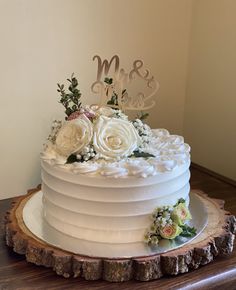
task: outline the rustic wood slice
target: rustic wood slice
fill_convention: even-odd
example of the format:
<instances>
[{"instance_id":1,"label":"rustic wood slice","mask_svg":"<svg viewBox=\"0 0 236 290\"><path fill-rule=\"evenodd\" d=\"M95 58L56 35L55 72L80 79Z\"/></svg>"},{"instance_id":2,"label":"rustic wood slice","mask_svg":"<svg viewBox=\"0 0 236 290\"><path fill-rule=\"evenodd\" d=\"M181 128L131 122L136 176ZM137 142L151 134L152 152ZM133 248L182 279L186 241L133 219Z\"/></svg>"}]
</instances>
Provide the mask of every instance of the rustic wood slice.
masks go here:
<instances>
[{"instance_id":1,"label":"rustic wood slice","mask_svg":"<svg viewBox=\"0 0 236 290\"><path fill-rule=\"evenodd\" d=\"M12 209L7 212L5 216L5 228L6 244L10 247L17 253L25 255L27 261L39 265L52 268L57 274L66 277L82 277L88 280L95 280L102 279L112 282L116 282L127 281L133 279L143 281L147 281L161 278L164 275L176 275L187 272L209 263L214 260L217 256L227 255L231 253L233 249L233 244L236 231L236 220L234 216L224 210L224 201L210 198L201 191L194 191L200 198L206 207L208 214L208 224L201 234L189 243L180 248L161 254L139 258L115 259L93 258L72 253L50 245L39 239L28 230L24 224L22 214L24 206L28 200L32 195L40 190L40 185L37 188L29 190L27 195L22 196L15 199L12 204Z\"/></svg>"}]
</instances>

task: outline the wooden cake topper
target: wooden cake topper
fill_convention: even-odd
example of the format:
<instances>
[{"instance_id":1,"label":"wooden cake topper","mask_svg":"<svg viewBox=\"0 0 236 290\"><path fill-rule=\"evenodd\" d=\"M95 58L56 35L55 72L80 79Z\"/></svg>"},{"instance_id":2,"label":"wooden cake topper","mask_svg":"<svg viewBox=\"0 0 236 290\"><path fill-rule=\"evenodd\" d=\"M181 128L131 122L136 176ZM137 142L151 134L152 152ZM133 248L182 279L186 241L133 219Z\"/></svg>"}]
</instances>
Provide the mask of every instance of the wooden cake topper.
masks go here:
<instances>
[{"instance_id":1,"label":"wooden cake topper","mask_svg":"<svg viewBox=\"0 0 236 290\"><path fill-rule=\"evenodd\" d=\"M140 111L147 110L151 108L155 105L155 101L153 99L159 88L159 84L150 73L149 70L144 68L144 63L140 60L136 60L133 62L133 66L131 70L126 72L123 68L120 68L120 60L118 56L114 55L109 61L106 59L102 61L101 57L96 54L93 58L94 61L97 60L97 77L96 81L92 84L91 88L92 92L100 96L100 106L109 106L116 107L122 110ZM140 82L140 81L144 82L144 91L139 91L134 94L130 94L126 91L127 87L136 81L136 82ZM113 96L116 98L115 102L111 105L109 102ZM103 82L106 77L108 80L107 82Z\"/></svg>"}]
</instances>

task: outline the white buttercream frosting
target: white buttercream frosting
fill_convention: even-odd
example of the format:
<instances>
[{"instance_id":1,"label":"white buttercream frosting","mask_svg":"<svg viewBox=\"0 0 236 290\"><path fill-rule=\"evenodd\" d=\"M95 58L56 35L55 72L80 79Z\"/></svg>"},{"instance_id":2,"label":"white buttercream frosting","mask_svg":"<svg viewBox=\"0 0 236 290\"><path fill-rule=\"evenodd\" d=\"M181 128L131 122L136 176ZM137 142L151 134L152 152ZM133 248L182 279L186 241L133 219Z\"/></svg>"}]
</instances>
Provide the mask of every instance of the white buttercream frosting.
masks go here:
<instances>
[{"instance_id":1,"label":"white buttercream frosting","mask_svg":"<svg viewBox=\"0 0 236 290\"><path fill-rule=\"evenodd\" d=\"M190 148L181 136L171 135L164 129L154 129L148 143L143 143L142 150L156 156L154 157L128 157L118 160L109 160L102 158L89 160L85 162L76 162L69 164L64 164L53 150L42 153L42 189L44 196L44 210L45 218L50 225L62 233L76 239L99 244L127 244L131 245L143 241L144 235L150 224L150 216L155 207L172 206L181 198L185 199L187 204L189 203L189 193L190 189L189 182Z\"/></svg>"},{"instance_id":2,"label":"white buttercream frosting","mask_svg":"<svg viewBox=\"0 0 236 290\"><path fill-rule=\"evenodd\" d=\"M83 163L74 165L69 165L65 171L65 166L53 166L44 161L42 163L42 189L44 196L44 210L45 218L50 225L65 234L81 240L92 241L95 243L104 243L117 244L142 242L146 230L150 224L150 217L155 207L174 205L181 198L185 198L187 205L189 201L189 162L175 167L170 171L160 172L154 176L153 175L155 164L150 165L146 160L121 161L108 165L104 162L93 166L83 166ZM170 162L163 165L172 168L173 164ZM138 178L145 173L148 178ZM94 170L99 173L94 175ZM85 175L83 169L87 170ZM118 167L119 162L122 167ZM76 174L73 171L77 170Z\"/></svg>"},{"instance_id":3,"label":"white buttercream frosting","mask_svg":"<svg viewBox=\"0 0 236 290\"><path fill-rule=\"evenodd\" d=\"M165 172L171 171L177 167L190 161L190 148L188 144L184 143L183 137L176 135L170 135L168 131L164 129L153 129L153 138L151 138L149 143L144 147L145 151L156 156L154 157L145 158L139 157L140 158L130 157L117 161L105 160L107 159L90 160L86 162L75 162L71 164L64 164L65 159L64 159L59 155L55 154L55 150L50 150L50 147L42 153L42 159L48 162L50 165L57 166L67 171L71 171L75 174L92 175L90 174L106 177L112 177L119 178L128 176L145 177L151 176ZM110 148L106 147L107 151L113 154L112 147Z\"/></svg>"}]
</instances>

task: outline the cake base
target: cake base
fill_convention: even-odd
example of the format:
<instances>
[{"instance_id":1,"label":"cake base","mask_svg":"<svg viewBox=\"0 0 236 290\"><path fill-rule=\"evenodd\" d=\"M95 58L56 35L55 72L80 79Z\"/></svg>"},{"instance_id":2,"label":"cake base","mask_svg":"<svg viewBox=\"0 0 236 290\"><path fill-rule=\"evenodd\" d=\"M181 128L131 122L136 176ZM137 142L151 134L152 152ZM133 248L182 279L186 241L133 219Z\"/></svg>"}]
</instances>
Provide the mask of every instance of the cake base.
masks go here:
<instances>
[{"instance_id":1,"label":"cake base","mask_svg":"<svg viewBox=\"0 0 236 290\"><path fill-rule=\"evenodd\" d=\"M12 209L8 211L5 218L6 244L16 252L25 255L27 261L39 265L52 268L57 274L66 277L83 277L87 280L93 280L102 279L112 282L119 282L134 279L142 281L147 281L157 279L165 275L175 275L195 269L212 261L218 256L225 255L231 253L233 249L234 236L236 229L236 222L235 217L231 215L223 209L224 201L220 200L212 199L202 192L198 191L193 192L200 197L206 208L208 215L208 223L204 230L194 239L180 248L163 253L145 257L116 259L100 258L90 257L72 253L58 248L47 243L39 239L28 230L23 221L23 209L26 202L35 193L41 189L39 187L35 189L29 190L27 195L19 197L14 200Z\"/></svg>"}]
</instances>

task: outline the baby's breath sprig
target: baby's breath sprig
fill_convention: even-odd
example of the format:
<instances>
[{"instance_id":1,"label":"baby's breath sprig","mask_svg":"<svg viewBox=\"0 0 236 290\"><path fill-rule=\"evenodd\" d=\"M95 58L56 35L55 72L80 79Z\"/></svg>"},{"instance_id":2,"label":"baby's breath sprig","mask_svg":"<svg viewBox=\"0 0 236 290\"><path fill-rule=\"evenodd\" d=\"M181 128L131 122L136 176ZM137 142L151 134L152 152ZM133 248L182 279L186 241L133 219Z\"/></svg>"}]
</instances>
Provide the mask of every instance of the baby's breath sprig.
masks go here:
<instances>
[{"instance_id":1,"label":"baby's breath sprig","mask_svg":"<svg viewBox=\"0 0 236 290\"><path fill-rule=\"evenodd\" d=\"M132 121L132 122L141 140L141 144L138 150L134 152L134 156L137 157L141 157L146 158L151 157L155 157L154 155L150 153L145 151L145 148L148 147L149 142L152 140L153 136L152 130L151 129L148 125L143 123L140 119L136 119Z\"/></svg>"},{"instance_id":2,"label":"baby's breath sprig","mask_svg":"<svg viewBox=\"0 0 236 290\"><path fill-rule=\"evenodd\" d=\"M96 153L93 146L91 144L86 146L85 146L82 151L78 154L76 156L78 161L83 162L83 161L87 161L95 157Z\"/></svg>"},{"instance_id":3,"label":"baby's breath sprig","mask_svg":"<svg viewBox=\"0 0 236 290\"><path fill-rule=\"evenodd\" d=\"M80 98L81 96L80 90L77 88L78 84L76 77L74 77L74 74L72 74L70 79L68 78L67 80L70 84L68 88L69 92L67 94L64 88L65 87L64 84L60 85L59 83L57 84L58 88L57 91L60 93L61 97L60 101L59 101L65 108L65 114L68 116L64 119L68 120L66 119L73 113L79 110L81 106Z\"/></svg>"},{"instance_id":4,"label":"baby's breath sprig","mask_svg":"<svg viewBox=\"0 0 236 290\"><path fill-rule=\"evenodd\" d=\"M92 145L90 144L83 148L81 152L72 154L68 157L67 162L68 164L76 162L84 162L97 157L97 154L94 149Z\"/></svg>"},{"instance_id":5,"label":"baby's breath sprig","mask_svg":"<svg viewBox=\"0 0 236 290\"><path fill-rule=\"evenodd\" d=\"M58 120L54 120L51 127L51 132L47 139L47 140L53 142L51 143L55 143L56 137L59 131L62 126L62 121Z\"/></svg>"}]
</instances>

